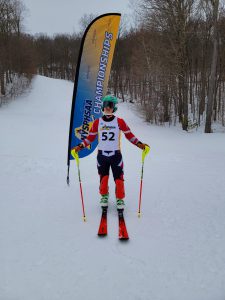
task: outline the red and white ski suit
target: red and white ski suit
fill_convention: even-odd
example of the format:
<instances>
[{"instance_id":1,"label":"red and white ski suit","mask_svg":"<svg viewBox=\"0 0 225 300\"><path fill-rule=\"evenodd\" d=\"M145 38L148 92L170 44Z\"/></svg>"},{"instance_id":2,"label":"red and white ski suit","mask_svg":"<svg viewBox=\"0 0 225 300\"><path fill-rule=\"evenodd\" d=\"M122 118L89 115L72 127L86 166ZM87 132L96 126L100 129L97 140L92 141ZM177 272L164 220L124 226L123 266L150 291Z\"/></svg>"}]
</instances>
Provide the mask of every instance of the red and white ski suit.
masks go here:
<instances>
[{"instance_id":1,"label":"red and white ski suit","mask_svg":"<svg viewBox=\"0 0 225 300\"><path fill-rule=\"evenodd\" d=\"M98 135L98 151L97 160L98 172L100 176L100 188L99 190L101 195L108 194L108 187L109 171L111 167L113 173L114 179L116 186L116 199L122 199L125 197L123 163L122 155L120 149L121 130L125 135L125 136L132 144L136 145L140 142L134 135L124 120L113 115L110 118L105 116L94 121L91 129L88 136L83 142L84 146L86 147L92 143Z\"/></svg>"}]
</instances>

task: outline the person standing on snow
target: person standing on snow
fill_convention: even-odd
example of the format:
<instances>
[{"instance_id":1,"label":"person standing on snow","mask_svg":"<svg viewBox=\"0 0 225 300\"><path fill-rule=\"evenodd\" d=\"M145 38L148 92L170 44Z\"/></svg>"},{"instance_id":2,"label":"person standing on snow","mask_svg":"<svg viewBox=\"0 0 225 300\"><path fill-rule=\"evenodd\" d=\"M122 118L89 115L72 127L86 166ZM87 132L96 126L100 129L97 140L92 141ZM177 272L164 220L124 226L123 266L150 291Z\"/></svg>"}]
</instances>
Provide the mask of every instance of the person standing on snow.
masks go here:
<instances>
[{"instance_id":1,"label":"person standing on snow","mask_svg":"<svg viewBox=\"0 0 225 300\"><path fill-rule=\"evenodd\" d=\"M124 200L125 196L123 162L120 146L121 130L125 135L125 136L131 143L144 150L147 145L139 141L133 134L128 126L122 118L117 118L114 114L117 110L118 99L114 96L108 95L102 99L103 104L102 105L103 117L95 120L86 139L81 143L75 147L73 149L77 152L90 145L94 141L97 136L99 141L98 146L97 165L100 178L100 185L99 190L101 197L100 204L103 208L108 206L109 191L108 184L110 167L111 167L116 187L115 191L117 203L117 209L124 209Z\"/></svg>"}]
</instances>

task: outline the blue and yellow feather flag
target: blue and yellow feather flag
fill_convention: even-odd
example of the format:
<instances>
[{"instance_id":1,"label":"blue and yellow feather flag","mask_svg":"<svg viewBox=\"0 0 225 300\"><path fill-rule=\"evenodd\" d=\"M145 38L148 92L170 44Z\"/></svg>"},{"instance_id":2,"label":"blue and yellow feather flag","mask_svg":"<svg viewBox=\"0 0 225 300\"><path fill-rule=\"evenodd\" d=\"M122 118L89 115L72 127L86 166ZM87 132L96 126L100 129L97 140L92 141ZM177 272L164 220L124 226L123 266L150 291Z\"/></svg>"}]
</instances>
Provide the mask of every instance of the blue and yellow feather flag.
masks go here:
<instances>
[{"instance_id":1,"label":"blue and yellow feather flag","mask_svg":"<svg viewBox=\"0 0 225 300\"><path fill-rule=\"evenodd\" d=\"M69 171L70 160L75 159L71 154L71 149L84 140L87 136L94 120L102 116L102 110L101 112L102 97L106 94L112 61L119 28L120 19L121 15L117 13L111 13L102 15L92 21L86 30L82 39L78 60L73 94L71 114L69 135L68 154L67 164L68 166L68 175ZM88 148L86 148L79 152L79 157L82 158L92 153L96 147L98 142L96 139Z\"/></svg>"}]
</instances>

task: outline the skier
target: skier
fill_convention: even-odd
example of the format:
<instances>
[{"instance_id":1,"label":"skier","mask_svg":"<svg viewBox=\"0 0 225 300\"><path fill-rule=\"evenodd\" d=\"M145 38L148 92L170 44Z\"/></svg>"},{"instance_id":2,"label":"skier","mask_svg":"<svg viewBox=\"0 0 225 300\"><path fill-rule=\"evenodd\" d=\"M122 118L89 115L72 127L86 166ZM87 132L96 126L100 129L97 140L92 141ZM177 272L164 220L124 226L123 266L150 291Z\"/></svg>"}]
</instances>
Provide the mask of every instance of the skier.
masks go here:
<instances>
[{"instance_id":1,"label":"skier","mask_svg":"<svg viewBox=\"0 0 225 300\"><path fill-rule=\"evenodd\" d=\"M80 144L73 148L77 152L90 145L94 141L97 136L99 141L98 145L97 166L100 177L100 185L99 190L101 197L100 204L103 208L108 206L109 191L108 184L110 167L111 167L116 187L115 191L117 203L117 210L124 209L124 200L125 196L123 162L122 155L120 149L120 133L122 130L126 137L131 143L144 150L147 145L139 141L130 130L128 126L122 118L117 118L114 114L117 110L118 99L112 95L107 95L102 100L102 105L103 117L96 119L93 123L88 136Z\"/></svg>"}]
</instances>

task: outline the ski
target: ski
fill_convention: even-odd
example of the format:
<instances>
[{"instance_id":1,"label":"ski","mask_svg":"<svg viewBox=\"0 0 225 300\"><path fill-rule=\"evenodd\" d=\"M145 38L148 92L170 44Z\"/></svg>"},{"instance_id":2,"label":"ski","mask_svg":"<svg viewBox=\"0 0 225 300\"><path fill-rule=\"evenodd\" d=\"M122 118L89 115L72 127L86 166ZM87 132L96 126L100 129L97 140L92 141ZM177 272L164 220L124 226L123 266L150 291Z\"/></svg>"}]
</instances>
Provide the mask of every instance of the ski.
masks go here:
<instances>
[{"instance_id":1,"label":"ski","mask_svg":"<svg viewBox=\"0 0 225 300\"><path fill-rule=\"evenodd\" d=\"M107 234L107 207L102 207L102 214L100 223L98 232L98 236L106 236Z\"/></svg>"},{"instance_id":2,"label":"ski","mask_svg":"<svg viewBox=\"0 0 225 300\"><path fill-rule=\"evenodd\" d=\"M123 209L118 209L119 226L119 236L118 236L120 240L128 240L129 238L126 226L124 217L123 213Z\"/></svg>"}]
</instances>

